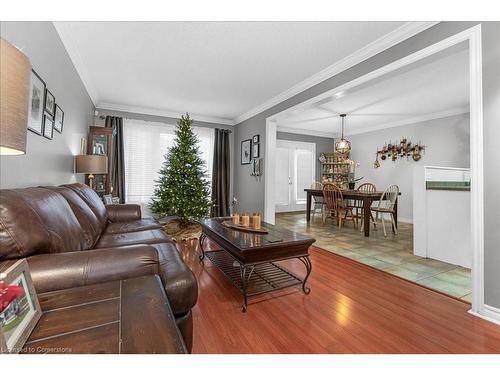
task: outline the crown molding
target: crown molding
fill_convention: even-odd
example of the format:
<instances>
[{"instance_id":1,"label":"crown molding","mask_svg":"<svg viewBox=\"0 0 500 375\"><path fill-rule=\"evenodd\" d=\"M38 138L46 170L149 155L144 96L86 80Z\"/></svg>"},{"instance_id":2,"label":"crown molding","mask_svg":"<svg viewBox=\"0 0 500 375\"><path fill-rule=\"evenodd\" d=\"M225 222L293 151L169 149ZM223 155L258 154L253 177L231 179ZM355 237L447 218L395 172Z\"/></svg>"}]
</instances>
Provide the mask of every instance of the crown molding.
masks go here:
<instances>
[{"instance_id":1,"label":"crown molding","mask_svg":"<svg viewBox=\"0 0 500 375\"><path fill-rule=\"evenodd\" d=\"M111 103L103 102L99 102L96 106L96 110L107 110L141 114L173 118L177 119L186 113L185 112L173 111L160 109L126 105ZM190 116L193 120L211 123L227 125L234 126L235 122L231 119L207 116L195 114L190 113Z\"/></svg>"},{"instance_id":2,"label":"crown molding","mask_svg":"<svg viewBox=\"0 0 500 375\"><path fill-rule=\"evenodd\" d=\"M53 24L75 68L94 106L98 103L99 99L97 91L92 83L87 69L81 54L76 44L71 36L71 31L67 23L68 22L55 22L54 20Z\"/></svg>"},{"instance_id":3,"label":"crown molding","mask_svg":"<svg viewBox=\"0 0 500 375\"><path fill-rule=\"evenodd\" d=\"M277 126L277 132L281 132L304 135L321 137L334 139L338 134L335 132L325 132L308 129L290 128L291 127L281 126Z\"/></svg>"},{"instance_id":4,"label":"crown molding","mask_svg":"<svg viewBox=\"0 0 500 375\"><path fill-rule=\"evenodd\" d=\"M238 124L278 104L306 90L319 83L340 73L385 50L437 24L439 22L431 21L423 22L408 22L403 25L353 53L303 81L295 85L283 92L258 106L235 118L235 123Z\"/></svg>"},{"instance_id":5,"label":"crown molding","mask_svg":"<svg viewBox=\"0 0 500 375\"><path fill-rule=\"evenodd\" d=\"M407 125L415 124L428 121L469 113L469 106L465 106L443 111L424 115L411 117L396 121L363 128L348 132L344 131L346 136L350 136L360 134ZM341 135L337 132L325 132L308 129L293 128L284 126L278 126L277 131L289 133L307 135L331 138L339 137Z\"/></svg>"}]
</instances>

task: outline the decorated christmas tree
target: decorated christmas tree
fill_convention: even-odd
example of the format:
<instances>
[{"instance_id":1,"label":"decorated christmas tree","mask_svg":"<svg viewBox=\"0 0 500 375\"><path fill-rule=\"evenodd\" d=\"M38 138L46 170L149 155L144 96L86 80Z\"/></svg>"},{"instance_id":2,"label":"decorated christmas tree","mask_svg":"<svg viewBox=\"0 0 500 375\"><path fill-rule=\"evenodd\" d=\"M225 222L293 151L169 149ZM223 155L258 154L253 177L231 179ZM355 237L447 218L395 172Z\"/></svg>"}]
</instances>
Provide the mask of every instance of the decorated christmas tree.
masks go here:
<instances>
[{"instance_id":1,"label":"decorated christmas tree","mask_svg":"<svg viewBox=\"0 0 500 375\"><path fill-rule=\"evenodd\" d=\"M159 179L155 181L156 185L153 197L150 206L151 210L160 217L171 216L176 216L181 226L186 226L191 220L208 216L212 206L205 162L201 159L198 144L199 140L192 128L192 121L187 113L178 120L176 130L176 138L173 146L169 148L162 167L159 173Z\"/></svg>"}]
</instances>

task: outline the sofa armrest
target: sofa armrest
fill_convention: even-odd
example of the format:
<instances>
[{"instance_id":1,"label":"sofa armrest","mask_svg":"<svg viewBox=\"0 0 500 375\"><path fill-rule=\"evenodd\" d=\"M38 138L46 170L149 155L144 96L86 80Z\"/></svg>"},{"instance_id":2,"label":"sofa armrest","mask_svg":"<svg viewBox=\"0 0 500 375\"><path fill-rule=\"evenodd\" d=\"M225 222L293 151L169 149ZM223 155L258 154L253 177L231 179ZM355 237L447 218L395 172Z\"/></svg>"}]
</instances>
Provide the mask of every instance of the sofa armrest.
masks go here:
<instances>
[{"instance_id":1,"label":"sofa armrest","mask_svg":"<svg viewBox=\"0 0 500 375\"><path fill-rule=\"evenodd\" d=\"M27 259L35 288L38 293L106 282L154 274L159 274L159 263L158 252L154 247L146 245L134 245L114 248L106 248L94 250L52 254L43 254L32 256Z\"/></svg>"},{"instance_id":2,"label":"sofa armrest","mask_svg":"<svg viewBox=\"0 0 500 375\"><path fill-rule=\"evenodd\" d=\"M108 220L112 222L122 222L136 220L141 220L141 209L139 205L133 204L112 204L110 205L105 205L108 213Z\"/></svg>"}]
</instances>

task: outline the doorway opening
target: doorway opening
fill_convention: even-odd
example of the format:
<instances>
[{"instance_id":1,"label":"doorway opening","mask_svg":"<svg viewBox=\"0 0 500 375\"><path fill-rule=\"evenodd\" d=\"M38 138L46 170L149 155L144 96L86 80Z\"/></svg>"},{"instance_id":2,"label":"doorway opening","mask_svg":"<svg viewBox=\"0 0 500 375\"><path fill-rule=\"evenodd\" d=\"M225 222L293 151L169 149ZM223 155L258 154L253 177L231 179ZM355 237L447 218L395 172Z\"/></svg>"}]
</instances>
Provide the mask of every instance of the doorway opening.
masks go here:
<instances>
[{"instance_id":1,"label":"doorway opening","mask_svg":"<svg viewBox=\"0 0 500 375\"><path fill-rule=\"evenodd\" d=\"M363 86L376 84L390 74L403 71L409 69L425 59L431 59L442 54L445 50L456 48L460 45L466 45L467 63L468 102L463 106L452 109L448 108L448 113L441 113L439 118L464 115L469 112L469 163L470 175L470 240L472 275L471 312L480 315L486 315L484 305L484 266L483 253L484 249L483 238L484 229L483 216L483 160L482 155L483 133L482 110L481 27L478 25L394 62L354 80L267 118L266 123L266 148L265 163L267 176L275 176L276 161L275 153L277 142L276 133L280 128L282 121L294 113L306 110L311 107L331 102L333 98L340 98L350 91ZM265 178L265 220L274 224L276 212L274 185L271 179ZM399 118L392 122L393 127L401 126L409 119ZM332 138L339 137L338 129L332 133ZM366 150L372 153L375 160L375 150ZM416 123L415 119L410 119L410 123ZM420 112L413 117L423 116ZM421 117L419 121L425 121L425 117ZM349 130L346 131L347 137L349 137ZM371 131L378 130L372 127ZM437 118L431 116L430 120ZM330 124L334 123L330 118ZM399 141L398 138L391 141ZM463 164L456 167L464 167Z\"/></svg>"}]
</instances>

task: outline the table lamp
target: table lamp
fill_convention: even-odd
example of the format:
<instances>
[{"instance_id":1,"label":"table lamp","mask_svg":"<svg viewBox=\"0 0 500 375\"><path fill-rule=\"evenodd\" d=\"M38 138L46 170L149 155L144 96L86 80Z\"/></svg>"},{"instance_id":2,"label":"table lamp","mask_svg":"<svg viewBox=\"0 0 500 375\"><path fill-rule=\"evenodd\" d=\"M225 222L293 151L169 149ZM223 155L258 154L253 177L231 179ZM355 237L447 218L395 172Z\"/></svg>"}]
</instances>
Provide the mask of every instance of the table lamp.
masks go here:
<instances>
[{"instance_id":1,"label":"table lamp","mask_svg":"<svg viewBox=\"0 0 500 375\"><path fill-rule=\"evenodd\" d=\"M94 190L93 184L94 174L108 174L108 160L107 156L103 155L75 155L75 173L84 174L88 174L89 182L89 186Z\"/></svg>"},{"instance_id":2,"label":"table lamp","mask_svg":"<svg viewBox=\"0 0 500 375\"><path fill-rule=\"evenodd\" d=\"M0 155L21 155L26 153L27 126L29 94L31 74L31 65L29 59L17 48L0 37L0 39L0 107Z\"/></svg>"}]
</instances>

